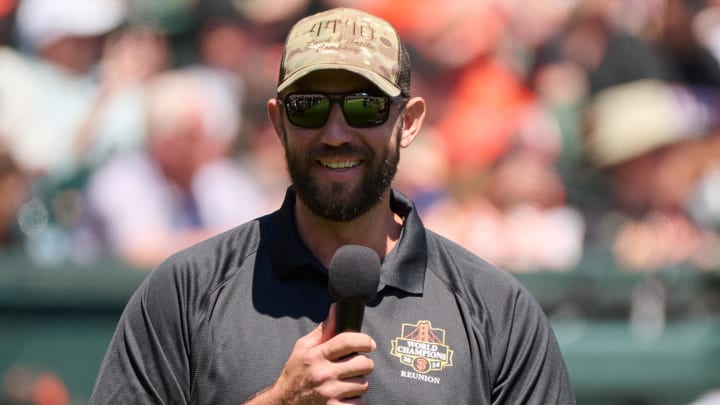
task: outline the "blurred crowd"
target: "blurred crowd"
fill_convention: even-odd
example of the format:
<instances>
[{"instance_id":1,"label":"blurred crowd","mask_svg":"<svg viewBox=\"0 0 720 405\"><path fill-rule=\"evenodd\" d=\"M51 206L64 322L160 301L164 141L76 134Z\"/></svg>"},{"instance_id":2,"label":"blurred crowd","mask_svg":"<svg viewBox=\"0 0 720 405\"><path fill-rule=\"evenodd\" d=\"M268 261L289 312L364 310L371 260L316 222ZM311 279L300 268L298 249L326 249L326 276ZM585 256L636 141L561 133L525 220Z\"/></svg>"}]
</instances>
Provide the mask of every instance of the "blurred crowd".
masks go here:
<instances>
[{"instance_id":1,"label":"blurred crowd","mask_svg":"<svg viewBox=\"0 0 720 405\"><path fill-rule=\"evenodd\" d=\"M610 258L621 272L650 272L679 267L720 271L720 0L0 0L0 272L4 269L2 255L21 254L43 269L91 266L108 257L148 271L173 252L278 207L289 182L280 143L265 118L266 100L274 96L284 36L299 17L330 7L351 6L377 14L397 27L413 58L412 93L425 97L430 110L422 134L402 155L395 187L413 198L427 226L510 271L580 271L599 253ZM15 367L4 376L5 396L18 403L69 403L67 390L53 374Z\"/></svg>"},{"instance_id":2,"label":"blurred crowd","mask_svg":"<svg viewBox=\"0 0 720 405\"><path fill-rule=\"evenodd\" d=\"M288 182L282 149L265 116L266 99L273 97L285 33L299 17L326 8L343 5L371 11L396 25L413 58L413 92L426 98L430 113L418 142L403 153L395 187L414 199L427 226L512 272L576 270L591 251L607 252L622 271L651 271L683 265L712 271L720 268L720 1L710 0L305 0L0 0L0 250L25 253L37 266L91 265L101 258L115 257L136 268L149 269L174 251L278 207Z\"/></svg>"}]
</instances>

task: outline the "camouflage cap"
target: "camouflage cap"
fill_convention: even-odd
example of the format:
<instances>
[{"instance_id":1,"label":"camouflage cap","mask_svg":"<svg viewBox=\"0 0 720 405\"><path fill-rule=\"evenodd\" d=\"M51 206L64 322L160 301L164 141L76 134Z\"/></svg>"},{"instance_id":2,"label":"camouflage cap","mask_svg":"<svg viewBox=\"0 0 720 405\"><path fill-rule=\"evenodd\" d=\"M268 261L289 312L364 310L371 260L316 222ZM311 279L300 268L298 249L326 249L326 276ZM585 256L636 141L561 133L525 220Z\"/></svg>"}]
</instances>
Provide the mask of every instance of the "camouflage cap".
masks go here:
<instances>
[{"instance_id":1,"label":"camouflage cap","mask_svg":"<svg viewBox=\"0 0 720 405\"><path fill-rule=\"evenodd\" d=\"M306 17L297 22L289 32L284 48L277 91L281 92L293 83L311 72L328 69L342 69L361 75L376 85L389 96L410 95L410 59L394 28L385 20L359 10L348 8L335 8Z\"/></svg>"}]
</instances>

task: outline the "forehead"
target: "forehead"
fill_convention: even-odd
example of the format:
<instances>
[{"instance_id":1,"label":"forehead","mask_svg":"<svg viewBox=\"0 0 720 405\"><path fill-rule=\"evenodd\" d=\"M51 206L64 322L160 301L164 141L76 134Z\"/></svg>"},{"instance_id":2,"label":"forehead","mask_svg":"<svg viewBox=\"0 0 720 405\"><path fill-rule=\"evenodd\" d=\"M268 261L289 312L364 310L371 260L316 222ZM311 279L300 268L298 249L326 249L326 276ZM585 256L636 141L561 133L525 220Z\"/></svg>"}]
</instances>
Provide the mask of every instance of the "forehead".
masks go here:
<instances>
[{"instance_id":1,"label":"forehead","mask_svg":"<svg viewBox=\"0 0 720 405\"><path fill-rule=\"evenodd\" d=\"M312 72L293 83L286 91L286 93L301 91L314 91L330 93L336 93L361 90L381 92L378 87L360 75L345 70L337 69L329 69Z\"/></svg>"}]
</instances>

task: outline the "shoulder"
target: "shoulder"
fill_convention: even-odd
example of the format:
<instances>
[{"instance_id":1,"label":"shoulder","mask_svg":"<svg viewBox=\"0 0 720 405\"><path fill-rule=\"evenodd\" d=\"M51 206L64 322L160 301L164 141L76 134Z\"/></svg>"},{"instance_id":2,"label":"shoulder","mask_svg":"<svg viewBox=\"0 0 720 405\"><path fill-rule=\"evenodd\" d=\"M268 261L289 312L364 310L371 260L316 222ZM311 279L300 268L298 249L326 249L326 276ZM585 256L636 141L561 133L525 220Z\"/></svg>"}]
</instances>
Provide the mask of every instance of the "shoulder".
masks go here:
<instances>
[{"instance_id":1,"label":"shoulder","mask_svg":"<svg viewBox=\"0 0 720 405\"><path fill-rule=\"evenodd\" d=\"M219 292L225 284L237 277L246 275L251 272L257 253L262 245L259 235L259 219L255 219L171 255L149 274L138 293L146 299L153 297L152 301L163 307L182 307L182 313L202 315L213 296Z\"/></svg>"},{"instance_id":2,"label":"shoulder","mask_svg":"<svg viewBox=\"0 0 720 405\"><path fill-rule=\"evenodd\" d=\"M453 241L428 229L427 233L428 255L428 270L440 280L474 311L483 311L482 317L505 314L505 315L522 307L533 313L542 311L534 298L524 286L511 274L505 270L485 260ZM482 316L478 312L475 316Z\"/></svg>"},{"instance_id":3,"label":"shoulder","mask_svg":"<svg viewBox=\"0 0 720 405\"><path fill-rule=\"evenodd\" d=\"M518 281L506 271L482 258L455 242L431 230L427 230L428 258L428 268L442 278L454 281L459 278L466 282L471 281L481 281L485 283L491 282L495 284L506 285L511 288L519 285Z\"/></svg>"},{"instance_id":4,"label":"shoulder","mask_svg":"<svg viewBox=\"0 0 720 405\"><path fill-rule=\"evenodd\" d=\"M174 276L180 276L191 277L197 281L197 285L209 288L236 274L246 260L254 256L260 248L261 243L259 230L261 217L247 222L203 241L174 254L164 261L153 273L163 274L168 273Z\"/></svg>"}]
</instances>

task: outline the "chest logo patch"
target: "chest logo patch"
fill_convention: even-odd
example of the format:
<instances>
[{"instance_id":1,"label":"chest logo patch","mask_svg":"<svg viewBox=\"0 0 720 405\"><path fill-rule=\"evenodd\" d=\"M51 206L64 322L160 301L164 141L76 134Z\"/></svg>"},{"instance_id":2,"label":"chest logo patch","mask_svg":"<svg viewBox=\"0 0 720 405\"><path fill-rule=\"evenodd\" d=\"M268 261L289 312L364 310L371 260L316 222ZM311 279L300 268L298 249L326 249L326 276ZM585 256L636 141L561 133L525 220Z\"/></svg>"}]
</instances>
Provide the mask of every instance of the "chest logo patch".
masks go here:
<instances>
[{"instance_id":1,"label":"chest logo patch","mask_svg":"<svg viewBox=\"0 0 720 405\"><path fill-rule=\"evenodd\" d=\"M392 346L391 355L398 357L401 363L411 367L418 373L425 374L431 371L438 371L442 370L446 367L452 366L453 351L445 343L445 330L437 328L433 328L431 322L426 320L422 320L414 324L404 323L402 326L402 336L391 341Z\"/></svg>"}]
</instances>

